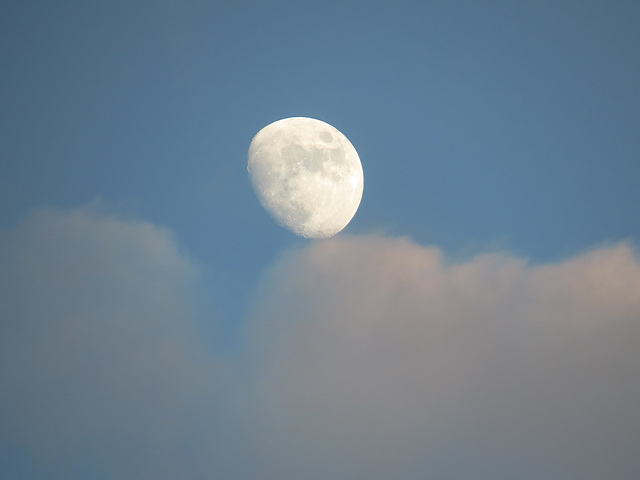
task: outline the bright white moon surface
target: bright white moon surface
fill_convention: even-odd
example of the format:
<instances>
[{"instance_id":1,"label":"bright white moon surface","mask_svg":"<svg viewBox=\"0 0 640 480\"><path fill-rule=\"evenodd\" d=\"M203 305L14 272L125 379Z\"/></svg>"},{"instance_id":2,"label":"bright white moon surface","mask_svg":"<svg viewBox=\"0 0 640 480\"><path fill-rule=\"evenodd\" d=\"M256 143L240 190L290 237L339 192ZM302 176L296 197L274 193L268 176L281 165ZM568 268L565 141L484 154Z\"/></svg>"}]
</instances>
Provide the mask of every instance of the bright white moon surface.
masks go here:
<instances>
[{"instance_id":1,"label":"bright white moon surface","mask_svg":"<svg viewBox=\"0 0 640 480\"><path fill-rule=\"evenodd\" d=\"M357 211L362 197L364 180L362 166L355 148L343 134L331 125L315 119L303 117L293 117L280 120L270 124L258 132L251 142L248 155L248 169L253 186L261 203L278 223L300 236L308 238L328 238L340 232L351 220Z\"/></svg>"}]
</instances>

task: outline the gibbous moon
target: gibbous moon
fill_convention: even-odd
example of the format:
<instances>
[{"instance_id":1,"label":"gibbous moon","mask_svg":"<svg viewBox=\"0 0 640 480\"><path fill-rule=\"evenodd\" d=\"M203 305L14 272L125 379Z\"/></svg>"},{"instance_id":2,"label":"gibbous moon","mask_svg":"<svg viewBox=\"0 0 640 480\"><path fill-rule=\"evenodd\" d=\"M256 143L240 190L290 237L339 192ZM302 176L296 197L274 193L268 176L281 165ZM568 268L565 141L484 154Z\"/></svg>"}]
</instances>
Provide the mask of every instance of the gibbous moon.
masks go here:
<instances>
[{"instance_id":1,"label":"gibbous moon","mask_svg":"<svg viewBox=\"0 0 640 480\"><path fill-rule=\"evenodd\" d=\"M291 117L271 123L256 134L251 143L248 155L248 169L254 189L261 203L278 223L300 236L308 238L328 238L339 232L351 221L359 206L363 191L363 169L355 148L343 134L331 125L315 119L303 117Z\"/></svg>"}]
</instances>

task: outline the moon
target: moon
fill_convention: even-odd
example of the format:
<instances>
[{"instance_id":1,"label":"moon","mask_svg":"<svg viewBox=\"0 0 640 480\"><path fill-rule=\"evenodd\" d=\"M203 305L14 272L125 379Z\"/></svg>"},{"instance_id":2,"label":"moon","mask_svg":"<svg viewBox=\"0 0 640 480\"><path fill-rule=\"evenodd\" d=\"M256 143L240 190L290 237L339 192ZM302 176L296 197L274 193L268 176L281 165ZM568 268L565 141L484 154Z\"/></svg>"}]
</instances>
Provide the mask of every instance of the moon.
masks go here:
<instances>
[{"instance_id":1,"label":"moon","mask_svg":"<svg viewBox=\"0 0 640 480\"><path fill-rule=\"evenodd\" d=\"M259 201L277 222L297 235L307 238L328 238L338 233L351 221L361 202L364 180L362 165L355 148L341 132L332 126L319 120L305 117L293 117L279 120L266 126L256 134L251 142L248 154L248 169L251 181Z\"/></svg>"}]
</instances>

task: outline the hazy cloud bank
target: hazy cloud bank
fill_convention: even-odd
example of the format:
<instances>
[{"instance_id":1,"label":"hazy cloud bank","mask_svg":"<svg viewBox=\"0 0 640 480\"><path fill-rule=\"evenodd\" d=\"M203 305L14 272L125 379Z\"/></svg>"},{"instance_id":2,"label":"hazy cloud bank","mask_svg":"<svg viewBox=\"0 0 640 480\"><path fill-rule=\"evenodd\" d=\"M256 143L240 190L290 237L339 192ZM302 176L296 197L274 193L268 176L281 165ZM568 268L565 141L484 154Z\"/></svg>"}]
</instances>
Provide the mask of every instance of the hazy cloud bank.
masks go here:
<instances>
[{"instance_id":1,"label":"hazy cloud bank","mask_svg":"<svg viewBox=\"0 0 640 480\"><path fill-rule=\"evenodd\" d=\"M222 478L379 479L523 478L636 479L640 471L637 448L640 443L640 263L631 245L623 244L600 248L562 262L537 267L505 253L482 255L464 263L448 264L437 248L420 246L408 240L379 237L341 237L314 243L286 254L265 273L246 332L246 354L234 364L223 364L193 335L198 309L193 292L200 286L196 266L181 252L169 231L142 221L124 220L88 208L71 211L40 210L0 238L0 461L15 478L198 479Z\"/></svg>"},{"instance_id":2,"label":"hazy cloud bank","mask_svg":"<svg viewBox=\"0 0 640 480\"><path fill-rule=\"evenodd\" d=\"M640 472L637 449L640 439L640 348L640 263L631 248L625 244L599 249L560 263L535 267L506 254L481 255L463 264L447 264L438 249L419 246L406 239L346 237L313 244L284 258L267 276L256 312L255 346L264 369L260 376L262 395L269 406L268 425L284 440L271 451L283 467L279 474L293 478L582 478L635 478Z\"/></svg>"},{"instance_id":3,"label":"hazy cloud bank","mask_svg":"<svg viewBox=\"0 0 640 480\"><path fill-rule=\"evenodd\" d=\"M1 304L0 309L0 408L4 470L22 478L192 478L193 468L203 468L201 445L205 443L210 458L219 400L217 384L223 376L220 368L193 338L191 328L194 315L193 288L197 279L196 267L178 250L170 232L142 221L127 221L87 208L67 212L51 209L38 211L3 236L0 257Z\"/></svg>"}]
</instances>

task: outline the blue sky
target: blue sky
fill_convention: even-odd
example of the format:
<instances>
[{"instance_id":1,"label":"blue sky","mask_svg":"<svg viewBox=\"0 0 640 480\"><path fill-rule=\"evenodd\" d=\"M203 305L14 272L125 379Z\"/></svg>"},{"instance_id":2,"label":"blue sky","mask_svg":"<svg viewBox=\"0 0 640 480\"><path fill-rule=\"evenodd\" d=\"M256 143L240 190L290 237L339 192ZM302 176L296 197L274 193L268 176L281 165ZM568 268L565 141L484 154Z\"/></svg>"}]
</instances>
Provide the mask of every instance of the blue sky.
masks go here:
<instances>
[{"instance_id":1,"label":"blue sky","mask_svg":"<svg viewBox=\"0 0 640 480\"><path fill-rule=\"evenodd\" d=\"M623 451L640 442L640 425L623 417L640 398L627 381L638 376L640 269L635 248L640 237L640 6L634 1L430 1L368 2L212 1L42 2L5 2L0 16L1 108L0 175L0 249L3 344L0 406L0 459L14 478L239 478L296 476L304 478L452 478L474 472L476 478L500 478L502 470L520 478L587 478L594 457L617 468L615 478L637 478L640 465ZM362 159L366 184L361 205L350 225L331 242L301 240L273 222L255 197L247 176L246 155L252 137L265 125L289 116L308 116L328 122L349 137ZM517 410L530 386L523 382L505 396L505 417L492 409L492 395L508 390L508 378L535 378L544 393L524 411ZM341 426L357 400L367 414L333 438L316 419ZM356 387L327 356L353 363L370 384ZM407 333L440 339L429 353L413 353ZM537 347L577 384L565 387L540 356L523 354ZM343 392L346 398L318 406L313 390ZM434 417L463 420L439 423L388 412L417 412L420 407ZM568 403L556 413L565 420L537 427L550 405ZM369 438L379 438L386 454L387 477L372 459L381 458ZM474 352L460 366L446 351L458 348ZM414 372L411 366L433 361L443 371ZM137 375L159 379L136 394ZM598 431L619 453L597 450ZM292 387L317 374L318 384L299 391ZM573 418L572 401L591 392ZM389 372L406 377L406 384L383 380ZM411 392L404 398L384 395L397 387ZM430 408L430 382L441 391ZM491 391L475 384L476 377L498 387ZM147 329L155 333L153 345L139 335ZM441 378L459 374L460 388ZM479 437L495 438L495 445L482 447ZM448 333L447 324L474 334ZM186 393L173 400L174 382ZM217 404L214 413L202 410L204 402ZM615 405L621 418L604 414ZM197 422L183 412L202 412ZM140 358L158 360L155 370ZM386 375L383 358L393 359ZM503 365L519 365L502 375ZM153 412L138 420L137 410Z\"/></svg>"}]
</instances>

